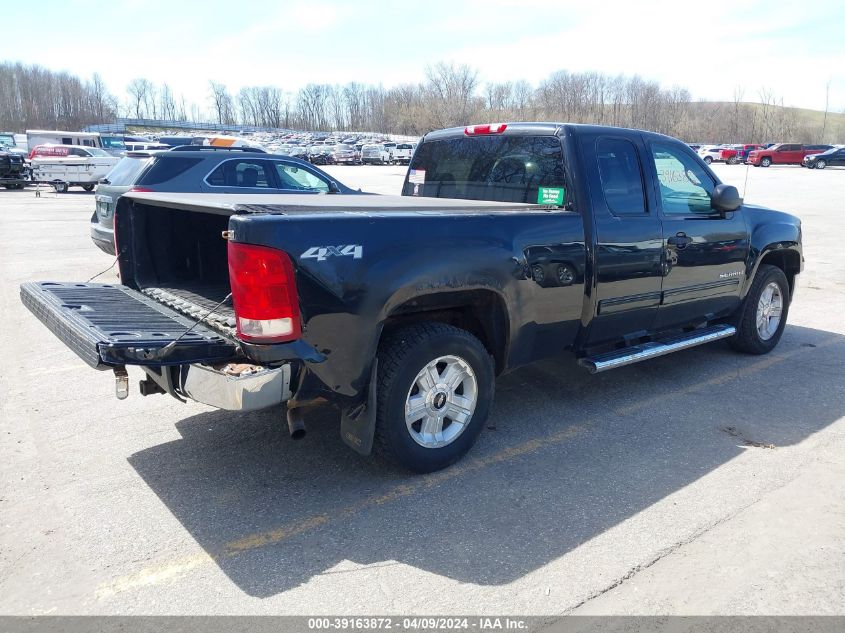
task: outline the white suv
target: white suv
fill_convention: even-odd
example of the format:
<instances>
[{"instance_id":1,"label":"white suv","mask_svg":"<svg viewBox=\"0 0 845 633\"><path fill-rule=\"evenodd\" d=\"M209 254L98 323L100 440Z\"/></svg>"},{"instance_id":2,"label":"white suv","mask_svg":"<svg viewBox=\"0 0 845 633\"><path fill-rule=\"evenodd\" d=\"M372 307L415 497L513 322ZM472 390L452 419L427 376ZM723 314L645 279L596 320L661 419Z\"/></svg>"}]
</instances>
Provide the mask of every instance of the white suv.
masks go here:
<instances>
[{"instance_id":1,"label":"white suv","mask_svg":"<svg viewBox=\"0 0 845 633\"><path fill-rule=\"evenodd\" d=\"M388 148L381 144L368 144L363 146L362 151L362 163L367 164L392 164L392 156Z\"/></svg>"},{"instance_id":2,"label":"white suv","mask_svg":"<svg viewBox=\"0 0 845 633\"><path fill-rule=\"evenodd\" d=\"M718 162L722 160L721 155L721 150L725 148L722 146L706 145L699 148L697 153L703 160L708 165L714 162Z\"/></svg>"}]
</instances>

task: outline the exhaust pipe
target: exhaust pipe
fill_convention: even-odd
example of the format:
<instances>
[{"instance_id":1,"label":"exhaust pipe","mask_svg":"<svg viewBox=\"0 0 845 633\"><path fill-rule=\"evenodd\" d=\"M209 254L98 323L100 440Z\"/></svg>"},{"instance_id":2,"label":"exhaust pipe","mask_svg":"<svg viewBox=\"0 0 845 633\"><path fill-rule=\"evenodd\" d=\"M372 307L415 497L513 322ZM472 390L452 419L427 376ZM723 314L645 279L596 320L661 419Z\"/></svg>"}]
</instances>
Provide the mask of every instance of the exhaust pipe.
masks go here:
<instances>
[{"instance_id":1,"label":"exhaust pipe","mask_svg":"<svg viewBox=\"0 0 845 633\"><path fill-rule=\"evenodd\" d=\"M306 434L306 429L300 408L287 409L287 422L289 429L290 437L294 440L299 440L304 438Z\"/></svg>"}]
</instances>

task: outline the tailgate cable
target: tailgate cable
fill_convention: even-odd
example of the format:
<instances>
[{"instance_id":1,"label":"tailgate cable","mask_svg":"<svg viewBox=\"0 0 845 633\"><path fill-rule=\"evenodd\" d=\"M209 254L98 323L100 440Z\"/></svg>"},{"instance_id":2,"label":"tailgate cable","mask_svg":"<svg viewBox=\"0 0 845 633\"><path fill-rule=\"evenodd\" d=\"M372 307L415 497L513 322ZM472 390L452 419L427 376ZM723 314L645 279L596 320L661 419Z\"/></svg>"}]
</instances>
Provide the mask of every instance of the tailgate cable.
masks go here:
<instances>
[{"instance_id":1,"label":"tailgate cable","mask_svg":"<svg viewBox=\"0 0 845 633\"><path fill-rule=\"evenodd\" d=\"M116 257L115 259L109 267L101 272L95 275L88 279L85 283L90 283L91 281L104 274L113 268L118 261L119 257Z\"/></svg>"},{"instance_id":2,"label":"tailgate cable","mask_svg":"<svg viewBox=\"0 0 845 633\"><path fill-rule=\"evenodd\" d=\"M158 350L152 350L147 357L151 360L160 360L170 354L180 340L204 321L233 296L231 292L213 307L201 318L183 332L175 339Z\"/></svg>"}]
</instances>

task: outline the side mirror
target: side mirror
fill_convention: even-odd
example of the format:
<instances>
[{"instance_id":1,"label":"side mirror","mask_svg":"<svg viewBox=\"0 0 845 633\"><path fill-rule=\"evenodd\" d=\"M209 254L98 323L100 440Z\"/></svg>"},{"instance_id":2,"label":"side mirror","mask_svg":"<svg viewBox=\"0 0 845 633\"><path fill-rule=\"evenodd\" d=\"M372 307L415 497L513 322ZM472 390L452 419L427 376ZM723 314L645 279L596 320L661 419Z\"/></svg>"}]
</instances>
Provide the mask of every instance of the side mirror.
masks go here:
<instances>
[{"instance_id":1,"label":"side mirror","mask_svg":"<svg viewBox=\"0 0 845 633\"><path fill-rule=\"evenodd\" d=\"M736 211L742 205L743 201L739 195L736 187L730 185L720 184L715 187L711 196L711 206L718 211L722 213Z\"/></svg>"},{"instance_id":2,"label":"side mirror","mask_svg":"<svg viewBox=\"0 0 845 633\"><path fill-rule=\"evenodd\" d=\"M334 180L328 182L329 188L329 193L337 194L341 193L340 189L338 185Z\"/></svg>"}]
</instances>

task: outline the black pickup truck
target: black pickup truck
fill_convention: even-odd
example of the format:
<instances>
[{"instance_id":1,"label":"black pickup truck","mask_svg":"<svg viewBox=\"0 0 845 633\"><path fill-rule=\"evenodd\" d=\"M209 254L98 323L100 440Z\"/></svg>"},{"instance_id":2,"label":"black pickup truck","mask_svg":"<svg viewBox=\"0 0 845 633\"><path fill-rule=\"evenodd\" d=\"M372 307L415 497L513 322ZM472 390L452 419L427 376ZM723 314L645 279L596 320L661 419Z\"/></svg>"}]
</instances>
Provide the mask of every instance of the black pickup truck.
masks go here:
<instances>
[{"instance_id":1,"label":"black pickup truck","mask_svg":"<svg viewBox=\"0 0 845 633\"><path fill-rule=\"evenodd\" d=\"M315 196L130 193L121 197L115 216L121 284L38 282L21 286L22 302L91 367L115 371L118 398L128 395L127 365L140 366L147 376L140 383L141 394L165 393L231 410L253 410L285 404L292 437L304 435L303 410L327 402L339 408L341 439L363 455L374 450L419 473L446 467L469 450L489 415L496 375L542 358L569 352L590 372L599 372L724 338L743 353L762 354L773 349L782 335L797 276L803 268L800 221L792 215L743 204L735 188L723 184L688 146L672 138L642 131L595 126L518 123L450 129L428 133L416 150L403 186L403 196Z\"/></svg>"},{"instance_id":2,"label":"black pickup truck","mask_svg":"<svg viewBox=\"0 0 845 633\"><path fill-rule=\"evenodd\" d=\"M0 146L0 184L7 189L23 189L30 182L29 171L26 163L23 154L7 148Z\"/></svg>"}]
</instances>

